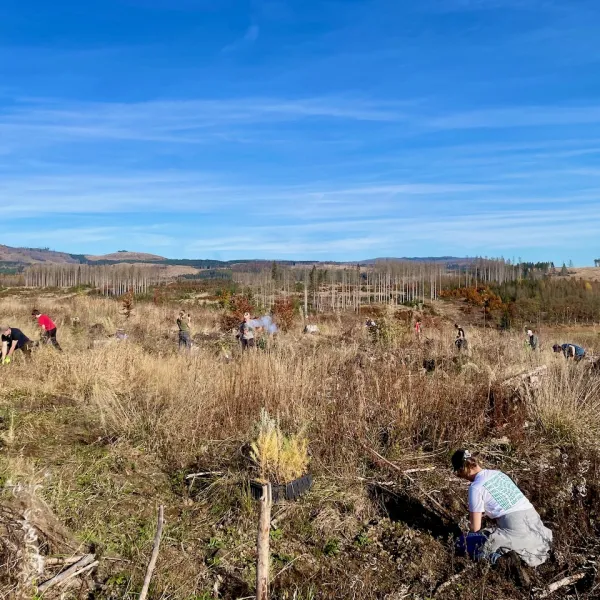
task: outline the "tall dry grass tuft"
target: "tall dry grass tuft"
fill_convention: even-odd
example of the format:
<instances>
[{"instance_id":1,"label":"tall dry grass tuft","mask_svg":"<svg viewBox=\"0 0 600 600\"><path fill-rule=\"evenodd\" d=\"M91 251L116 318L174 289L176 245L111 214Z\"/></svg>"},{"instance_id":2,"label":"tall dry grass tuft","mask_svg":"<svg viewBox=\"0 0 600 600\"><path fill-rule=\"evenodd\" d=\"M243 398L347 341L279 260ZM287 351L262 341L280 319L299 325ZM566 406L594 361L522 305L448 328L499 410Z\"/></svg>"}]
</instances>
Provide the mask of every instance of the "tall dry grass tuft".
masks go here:
<instances>
[{"instance_id":1,"label":"tall dry grass tuft","mask_svg":"<svg viewBox=\"0 0 600 600\"><path fill-rule=\"evenodd\" d=\"M580 365L561 362L553 366L535 398L533 406L535 415L549 436L563 444L574 444L580 446L597 445L600 439L600 377L595 373L591 373Z\"/></svg>"}]
</instances>

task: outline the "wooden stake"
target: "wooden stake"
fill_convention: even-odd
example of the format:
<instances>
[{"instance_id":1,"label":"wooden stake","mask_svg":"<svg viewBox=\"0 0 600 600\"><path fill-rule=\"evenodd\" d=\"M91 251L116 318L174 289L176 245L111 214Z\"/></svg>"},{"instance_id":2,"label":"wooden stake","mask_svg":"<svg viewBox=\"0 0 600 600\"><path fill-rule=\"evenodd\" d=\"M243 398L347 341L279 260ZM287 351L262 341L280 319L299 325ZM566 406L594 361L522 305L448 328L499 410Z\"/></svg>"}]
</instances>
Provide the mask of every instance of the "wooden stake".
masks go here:
<instances>
[{"instance_id":1,"label":"wooden stake","mask_svg":"<svg viewBox=\"0 0 600 600\"><path fill-rule=\"evenodd\" d=\"M270 567L269 552L269 538L271 518L272 496L272 488L270 483L262 485L262 496L260 502L260 512L257 543L257 572L256 595L256 600L268 600L269 594L269 571Z\"/></svg>"},{"instance_id":2,"label":"wooden stake","mask_svg":"<svg viewBox=\"0 0 600 600\"><path fill-rule=\"evenodd\" d=\"M154 541L153 549L150 561L147 568L142 590L139 597L139 600L145 600L148 593L149 587L158 556L164 521L164 507L160 505L157 523L157 529Z\"/></svg>"}]
</instances>

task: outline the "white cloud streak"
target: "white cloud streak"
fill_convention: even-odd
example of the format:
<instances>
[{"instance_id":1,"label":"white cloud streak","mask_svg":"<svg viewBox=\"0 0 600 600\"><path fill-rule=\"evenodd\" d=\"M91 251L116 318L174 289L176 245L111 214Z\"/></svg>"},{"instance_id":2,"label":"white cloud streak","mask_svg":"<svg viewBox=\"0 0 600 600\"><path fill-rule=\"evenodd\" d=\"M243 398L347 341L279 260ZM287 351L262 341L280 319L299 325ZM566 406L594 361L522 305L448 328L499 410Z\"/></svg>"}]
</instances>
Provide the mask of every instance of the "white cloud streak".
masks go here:
<instances>
[{"instance_id":1,"label":"white cloud streak","mask_svg":"<svg viewBox=\"0 0 600 600\"><path fill-rule=\"evenodd\" d=\"M24 142L40 136L53 143L77 140L88 141L105 140L109 141L124 140L187 144L199 144L218 141L223 135L258 125L266 125L273 128L278 124L321 119L362 122L387 122L400 121L406 118L398 106L379 104L366 101L332 98L278 99L263 98L208 100L163 100L135 103L90 103L70 104L57 101L43 103L19 103L16 107L6 108L0 112L0 134L6 143Z\"/></svg>"},{"instance_id":2,"label":"white cloud streak","mask_svg":"<svg viewBox=\"0 0 600 600\"><path fill-rule=\"evenodd\" d=\"M432 129L483 129L532 127L553 125L554 126L581 125L596 124L600 123L600 106L587 106L583 107L571 106L521 106L519 107L503 108L471 111L432 118L428 123Z\"/></svg>"},{"instance_id":3,"label":"white cloud streak","mask_svg":"<svg viewBox=\"0 0 600 600\"><path fill-rule=\"evenodd\" d=\"M255 43L258 38L260 33L260 29L258 25L254 24L248 27L243 36L234 42L223 47L222 50L223 53L229 53L233 52L238 51Z\"/></svg>"}]
</instances>

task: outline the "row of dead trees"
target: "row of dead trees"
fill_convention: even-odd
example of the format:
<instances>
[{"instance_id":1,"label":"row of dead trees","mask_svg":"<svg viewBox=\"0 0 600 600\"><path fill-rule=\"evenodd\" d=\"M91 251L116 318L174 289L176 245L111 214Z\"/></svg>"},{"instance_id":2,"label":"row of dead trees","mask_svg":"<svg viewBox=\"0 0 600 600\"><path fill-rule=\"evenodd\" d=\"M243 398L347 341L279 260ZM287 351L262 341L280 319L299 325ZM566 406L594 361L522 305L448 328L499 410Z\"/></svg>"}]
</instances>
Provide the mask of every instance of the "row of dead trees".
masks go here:
<instances>
[{"instance_id":1,"label":"row of dead trees","mask_svg":"<svg viewBox=\"0 0 600 600\"><path fill-rule=\"evenodd\" d=\"M167 280L162 266L128 265L123 264L98 266L81 264L47 265L40 264L29 267L24 271L23 278L26 287L50 288L69 288L81 286L91 286L97 289L104 295L121 295L131 290L136 294L146 294L151 287Z\"/></svg>"},{"instance_id":2,"label":"row of dead trees","mask_svg":"<svg viewBox=\"0 0 600 600\"><path fill-rule=\"evenodd\" d=\"M396 305L406 303L416 304L438 299L442 290L460 287L469 287L518 280L522 275L520 268L501 260L483 260L461 265L446 264L437 262L381 261L368 266L342 267L330 264L327 268L309 267L279 267L275 265L257 272L233 272L233 278L236 283L251 291L264 307L271 307L279 294L300 296L306 312L342 312L350 310L360 312L362 306L373 304L383 304Z\"/></svg>"},{"instance_id":3,"label":"row of dead trees","mask_svg":"<svg viewBox=\"0 0 600 600\"><path fill-rule=\"evenodd\" d=\"M278 295L300 295L306 308L316 312L341 312L351 310L359 312L362 305L416 303L437 299L442 290L457 287L467 287L518 280L521 276L520 268L501 260L482 259L461 264L428 262L383 260L372 264L347 267L338 265L316 266L280 266L274 263L260 271L254 269L233 271L234 281L252 292L265 308L272 307ZM92 286L105 295L121 295L131 290L136 294L145 294L152 287L168 281L163 266L121 264L117 265L55 264L38 264L28 267L23 274L25 287L54 288L70 288L80 286Z\"/></svg>"}]
</instances>

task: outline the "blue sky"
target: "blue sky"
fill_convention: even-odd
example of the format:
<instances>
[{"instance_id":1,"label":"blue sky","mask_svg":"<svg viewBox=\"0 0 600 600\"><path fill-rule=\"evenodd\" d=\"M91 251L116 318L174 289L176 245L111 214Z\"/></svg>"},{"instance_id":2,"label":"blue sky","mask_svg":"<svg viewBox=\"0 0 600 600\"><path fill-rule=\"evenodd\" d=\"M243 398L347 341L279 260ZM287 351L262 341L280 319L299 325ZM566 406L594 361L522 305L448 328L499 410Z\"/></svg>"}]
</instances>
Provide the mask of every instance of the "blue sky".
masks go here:
<instances>
[{"instance_id":1,"label":"blue sky","mask_svg":"<svg viewBox=\"0 0 600 600\"><path fill-rule=\"evenodd\" d=\"M227 259L244 257L355 260L380 256L482 255L588 264L600 254L600 1L592 0L122 0L87 1L5 0L0 4L0 211L4 225L0 243L91 253L130 249L175 257Z\"/></svg>"}]
</instances>

